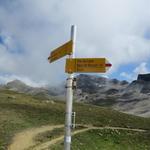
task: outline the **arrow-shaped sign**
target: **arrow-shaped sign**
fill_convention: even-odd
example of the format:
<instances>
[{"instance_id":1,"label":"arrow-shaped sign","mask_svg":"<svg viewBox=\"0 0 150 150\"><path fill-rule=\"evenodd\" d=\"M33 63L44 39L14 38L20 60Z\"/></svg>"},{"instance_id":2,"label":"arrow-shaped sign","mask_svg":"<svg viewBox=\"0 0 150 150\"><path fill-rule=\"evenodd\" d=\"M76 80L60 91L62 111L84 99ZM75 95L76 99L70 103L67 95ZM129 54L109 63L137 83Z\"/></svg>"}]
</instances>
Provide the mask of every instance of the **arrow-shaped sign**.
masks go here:
<instances>
[{"instance_id":1,"label":"arrow-shaped sign","mask_svg":"<svg viewBox=\"0 0 150 150\"><path fill-rule=\"evenodd\" d=\"M48 58L49 62L51 63L57 60L58 59L59 59L67 55L71 55L72 53L72 49L73 45L72 47L73 43L71 39L70 41L59 47L52 51L49 57Z\"/></svg>"},{"instance_id":2,"label":"arrow-shaped sign","mask_svg":"<svg viewBox=\"0 0 150 150\"><path fill-rule=\"evenodd\" d=\"M98 73L105 73L108 69L109 68L113 65L111 64L104 58L75 58L73 59L67 59L66 62L66 67L65 71L68 73L78 72L79 73L93 73L91 72Z\"/></svg>"}]
</instances>

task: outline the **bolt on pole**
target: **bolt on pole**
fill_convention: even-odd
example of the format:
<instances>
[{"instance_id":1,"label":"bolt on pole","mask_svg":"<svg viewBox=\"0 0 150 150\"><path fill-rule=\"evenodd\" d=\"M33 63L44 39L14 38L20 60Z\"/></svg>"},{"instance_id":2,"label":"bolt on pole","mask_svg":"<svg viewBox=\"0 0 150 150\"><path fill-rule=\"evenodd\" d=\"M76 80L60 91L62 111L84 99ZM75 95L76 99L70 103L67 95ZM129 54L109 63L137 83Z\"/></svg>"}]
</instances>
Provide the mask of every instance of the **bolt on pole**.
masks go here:
<instances>
[{"instance_id":1,"label":"bolt on pole","mask_svg":"<svg viewBox=\"0 0 150 150\"><path fill-rule=\"evenodd\" d=\"M67 83L66 104L65 125L65 130L64 145L64 150L70 150L71 148L71 136L72 120L72 112L73 96L73 91L72 84L74 76L73 72L72 74L68 74ZM73 25L71 27L71 39L73 43L73 46L72 55L69 56L69 58L74 58L75 56L75 50L76 34L76 27L77 26Z\"/></svg>"}]
</instances>

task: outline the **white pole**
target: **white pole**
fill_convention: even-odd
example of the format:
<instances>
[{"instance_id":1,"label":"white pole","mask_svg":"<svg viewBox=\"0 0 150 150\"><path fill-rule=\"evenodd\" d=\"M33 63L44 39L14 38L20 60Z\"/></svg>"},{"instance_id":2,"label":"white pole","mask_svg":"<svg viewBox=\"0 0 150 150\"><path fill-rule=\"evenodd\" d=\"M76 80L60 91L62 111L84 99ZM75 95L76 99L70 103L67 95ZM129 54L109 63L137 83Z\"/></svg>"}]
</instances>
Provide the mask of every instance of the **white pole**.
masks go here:
<instances>
[{"instance_id":1,"label":"white pole","mask_svg":"<svg viewBox=\"0 0 150 150\"><path fill-rule=\"evenodd\" d=\"M65 131L64 146L64 150L70 150L71 148L71 136L72 120L72 111L73 95L73 90L72 86L73 78L74 77L73 72L72 74L68 74L67 85L66 101L66 109L65 124ZM75 57L74 53L75 55L75 50L76 34L76 27L77 26L73 25L71 27L71 39L73 42L73 50L72 55L69 56L69 58L73 58Z\"/></svg>"}]
</instances>

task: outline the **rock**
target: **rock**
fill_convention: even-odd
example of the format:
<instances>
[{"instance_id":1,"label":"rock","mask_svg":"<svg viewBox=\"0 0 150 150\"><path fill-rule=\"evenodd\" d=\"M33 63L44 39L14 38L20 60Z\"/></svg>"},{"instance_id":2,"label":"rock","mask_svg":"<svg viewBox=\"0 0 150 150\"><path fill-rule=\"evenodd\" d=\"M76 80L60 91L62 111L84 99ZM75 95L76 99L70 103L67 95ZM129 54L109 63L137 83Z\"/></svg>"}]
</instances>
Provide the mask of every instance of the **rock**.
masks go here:
<instances>
[{"instance_id":1,"label":"rock","mask_svg":"<svg viewBox=\"0 0 150 150\"><path fill-rule=\"evenodd\" d=\"M123 80L123 82L122 80L120 84L122 85L126 85L129 84L126 80Z\"/></svg>"},{"instance_id":2,"label":"rock","mask_svg":"<svg viewBox=\"0 0 150 150\"><path fill-rule=\"evenodd\" d=\"M116 94L120 91L116 89L110 89L106 91L106 94L110 95L110 94L114 95L112 94Z\"/></svg>"},{"instance_id":3,"label":"rock","mask_svg":"<svg viewBox=\"0 0 150 150\"><path fill-rule=\"evenodd\" d=\"M147 81L150 82L150 73L148 74L139 74L137 80Z\"/></svg>"}]
</instances>

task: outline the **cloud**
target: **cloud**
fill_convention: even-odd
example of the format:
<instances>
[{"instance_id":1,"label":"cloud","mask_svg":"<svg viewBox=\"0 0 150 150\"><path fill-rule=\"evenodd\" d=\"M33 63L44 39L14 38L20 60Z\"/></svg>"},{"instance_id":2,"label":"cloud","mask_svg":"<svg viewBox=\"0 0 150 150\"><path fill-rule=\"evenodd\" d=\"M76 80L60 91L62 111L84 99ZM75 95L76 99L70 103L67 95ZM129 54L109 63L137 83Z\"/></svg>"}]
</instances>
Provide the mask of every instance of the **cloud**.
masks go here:
<instances>
[{"instance_id":1,"label":"cloud","mask_svg":"<svg viewBox=\"0 0 150 150\"><path fill-rule=\"evenodd\" d=\"M127 72L123 72L119 75L121 76L125 78L125 79L130 81L134 80L133 74L125 73Z\"/></svg>"},{"instance_id":2,"label":"cloud","mask_svg":"<svg viewBox=\"0 0 150 150\"><path fill-rule=\"evenodd\" d=\"M136 74L144 74L149 72L149 71L147 67L147 63L144 62L142 63L137 67L135 68L133 72Z\"/></svg>"},{"instance_id":3,"label":"cloud","mask_svg":"<svg viewBox=\"0 0 150 150\"><path fill-rule=\"evenodd\" d=\"M40 81L45 80L50 84L56 84L65 79L64 66L65 61L61 60L52 64L48 64L47 58L51 50L67 41L70 37L70 28L71 24L76 24L78 28L77 33L77 38L76 57L106 57L113 65L113 66L109 73L116 71L119 66L125 64L145 61L150 58L150 40L146 34L150 29L150 8L149 10L150 0L110 0L92 0L94 1L86 0L78 0L74 1L64 0L63 1L57 0L48 0L42 1L32 0L6 0L0 2L0 33L4 33L6 40L4 45L0 44L0 51L1 55L0 64L0 72L9 73L19 76L24 76L30 78L30 80Z\"/></svg>"},{"instance_id":4,"label":"cloud","mask_svg":"<svg viewBox=\"0 0 150 150\"><path fill-rule=\"evenodd\" d=\"M130 81L137 79L138 74L145 74L150 72L150 71L147 67L147 63L146 62L142 62L141 64L134 69L131 73L123 72L119 75L125 78Z\"/></svg>"}]
</instances>

